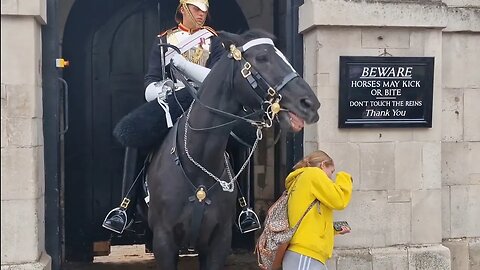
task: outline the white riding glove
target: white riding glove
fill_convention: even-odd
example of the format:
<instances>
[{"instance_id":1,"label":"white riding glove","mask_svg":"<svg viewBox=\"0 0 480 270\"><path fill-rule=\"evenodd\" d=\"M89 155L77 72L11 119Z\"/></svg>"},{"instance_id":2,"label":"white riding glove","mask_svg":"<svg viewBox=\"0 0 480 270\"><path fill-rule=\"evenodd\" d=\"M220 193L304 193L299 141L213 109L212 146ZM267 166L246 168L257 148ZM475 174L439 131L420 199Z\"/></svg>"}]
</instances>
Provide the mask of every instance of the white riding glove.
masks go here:
<instances>
[{"instance_id":1,"label":"white riding glove","mask_svg":"<svg viewBox=\"0 0 480 270\"><path fill-rule=\"evenodd\" d=\"M145 91L145 98L148 102L152 101L156 99L159 104L165 112L166 123L168 128L173 127L173 122L171 116L169 112L169 107L166 101L167 94L173 90L174 85L173 81L169 79L166 79L159 82L153 82L148 85Z\"/></svg>"},{"instance_id":2,"label":"white riding glove","mask_svg":"<svg viewBox=\"0 0 480 270\"><path fill-rule=\"evenodd\" d=\"M209 73L210 69L197 64L195 64L189 61L184 57L181 54L175 53L172 58L173 64L181 71L190 79L199 84L201 84Z\"/></svg>"},{"instance_id":3,"label":"white riding glove","mask_svg":"<svg viewBox=\"0 0 480 270\"><path fill-rule=\"evenodd\" d=\"M169 79L167 79L157 82L153 82L149 84L145 90L145 100L149 102L155 99L159 99L164 100L169 92L171 92L174 86L174 85L173 81Z\"/></svg>"}]
</instances>

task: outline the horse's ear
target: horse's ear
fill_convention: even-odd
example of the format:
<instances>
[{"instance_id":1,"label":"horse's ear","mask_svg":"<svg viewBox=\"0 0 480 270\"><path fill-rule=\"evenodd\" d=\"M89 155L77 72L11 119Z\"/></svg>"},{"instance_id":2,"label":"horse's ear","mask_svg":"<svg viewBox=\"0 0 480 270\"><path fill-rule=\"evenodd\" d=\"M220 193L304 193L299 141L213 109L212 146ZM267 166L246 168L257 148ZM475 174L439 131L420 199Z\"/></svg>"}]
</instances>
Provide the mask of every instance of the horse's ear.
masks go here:
<instances>
[{"instance_id":1,"label":"horse's ear","mask_svg":"<svg viewBox=\"0 0 480 270\"><path fill-rule=\"evenodd\" d=\"M224 44L225 48L229 48L231 44L234 44L236 46L243 45L241 36L236 34L224 31L218 31L217 34L223 44Z\"/></svg>"}]
</instances>

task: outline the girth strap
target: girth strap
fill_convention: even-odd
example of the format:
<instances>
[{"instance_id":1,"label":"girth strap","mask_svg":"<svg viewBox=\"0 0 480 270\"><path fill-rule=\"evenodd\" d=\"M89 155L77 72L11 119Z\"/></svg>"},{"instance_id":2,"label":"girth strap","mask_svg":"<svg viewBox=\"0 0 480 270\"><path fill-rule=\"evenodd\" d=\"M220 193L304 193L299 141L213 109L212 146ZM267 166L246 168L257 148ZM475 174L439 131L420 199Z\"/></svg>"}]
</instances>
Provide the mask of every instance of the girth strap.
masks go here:
<instances>
[{"instance_id":1,"label":"girth strap","mask_svg":"<svg viewBox=\"0 0 480 270\"><path fill-rule=\"evenodd\" d=\"M193 209L191 219L191 226L190 231L189 238L188 251L194 251L198 238L203 218L206 205L212 204L207 195L205 186L200 185L197 189L194 195L189 197L189 201L193 203Z\"/></svg>"}]
</instances>

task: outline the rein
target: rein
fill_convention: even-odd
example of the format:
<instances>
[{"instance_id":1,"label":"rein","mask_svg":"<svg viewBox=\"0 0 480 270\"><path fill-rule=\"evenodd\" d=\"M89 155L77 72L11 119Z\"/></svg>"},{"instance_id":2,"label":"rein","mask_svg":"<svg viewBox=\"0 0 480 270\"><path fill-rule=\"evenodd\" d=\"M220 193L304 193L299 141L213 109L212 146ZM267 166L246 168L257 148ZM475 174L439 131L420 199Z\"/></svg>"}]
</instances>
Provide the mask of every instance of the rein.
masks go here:
<instances>
[{"instance_id":1,"label":"rein","mask_svg":"<svg viewBox=\"0 0 480 270\"><path fill-rule=\"evenodd\" d=\"M183 76L178 76L187 89L189 90L194 99L187 112L184 127L184 144L185 152L189 160L196 166L220 184L224 191L233 192L235 187L234 182L247 166L256 148L258 143L262 138L262 128L267 128L271 127L276 116L281 111L280 102L282 97L279 91L288 83L299 76L280 51L275 48L272 40L267 38L260 38L250 41L239 48L232 44L230 47L230 52L227 57L240 62L243 67L240 72L252 88L263 108L263 113L265 117L264 121L256 121L248 118L248 117L260 114L262 111L256 111L244 117L240 116L211 107L203 103L196 94L196 92L190 85ZM228 158L226 152L224 154L226 170L230 181L224 181L209 171L199 163L193 159L188 150L187 143L187 139L188 129L197 130L210 130L226 126L234 123L238 120L243 120L257 127L256 135L257 137L251 149L248 157L236 175L233 176L229 166ZM250 63L241 54L256 45L270 45L274 47L276 52L291 68L292 72L286 75L278 84L273 87L268 83L258 71L254 69ZM234 118L234 120L213 127L193 129L189 123L190 113L195 102L197 102L204 107L213 112L230 118ZM231 89L233 89L234 76L232 75L231 85ZM180 72L172 64L173 72ZM235 69L232 64L233 73Z\"/></svg>"}]
</instances>

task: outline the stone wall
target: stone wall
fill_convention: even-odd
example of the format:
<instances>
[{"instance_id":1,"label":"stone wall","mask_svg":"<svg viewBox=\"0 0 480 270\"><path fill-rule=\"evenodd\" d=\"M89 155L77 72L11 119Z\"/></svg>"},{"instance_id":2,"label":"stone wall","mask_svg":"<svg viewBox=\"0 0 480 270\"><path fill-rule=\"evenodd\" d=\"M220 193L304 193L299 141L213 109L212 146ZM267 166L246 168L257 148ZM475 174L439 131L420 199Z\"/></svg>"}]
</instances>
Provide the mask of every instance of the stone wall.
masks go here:
<instances>
[{"instance_id":1,"label":"stone wall","mask_svg":"<svg viewBox=\"0 0 480 270\"><path fill-rule=\"evenodd\" d=\"M478 87L479 53L474 44L480 44L478 8L464 8L475 1L451 1L447 3L440 1L370 1L306 0L300 11L299 31L304 35L305 56L304 78L315 88L322 103L319 125L308 127L305 132L305 153L320 149L326 150L336 161L337 169L351 172L355 180L352 201L349 207L335 216L337 220L348 220L353 230L350 235L337 237L335 256L328 264L329 269L467 269L456 267L451 258L460 260L473 268L478 262L478 238L480 234L478 223L480 216L479 190L478 186L479 176L474 156L479 156L479 105L475 106L480 100ZM385 50L393 56L426 56L435 58L432 128L392 128L338 129L339 56L378 56ZM442 238L469 237L462 242L450 242L442 246ZM459 250L458 257L453 249L445 247L455 246Z\"/></svg>"},{"instance_id":2,"label":"stone wall","mask_svg":"<svg viewBox=\"0 0 480 270\"><path fill-rule=\"evenodd\" d=\"M46 2L42 0L2 0L1 7L1 147L1 231L1 269L50 269L50 257L45 253L44 242L44 181L42 113L42 71L41 25L46 22Z\"/></svg>"},{"instance_id":3,"label":"stone wall","mask_svg":"<svg viewBox=\"0 0 480 270\"><path fill-rule=\"evenodd\" d=\"M477 161L480 156L480 77L478 73L480 66L480 53L478 49L480 42L480 1L446 1L449 6L448 15L448 26L443 30L442 45L443 49L442 92L442 215L442 230L443 244L451 250L452 270L467 270L480 269L480 168ZM464 8L473 6L476 2L478 9Z\"/></svg>"}]
</instances>

